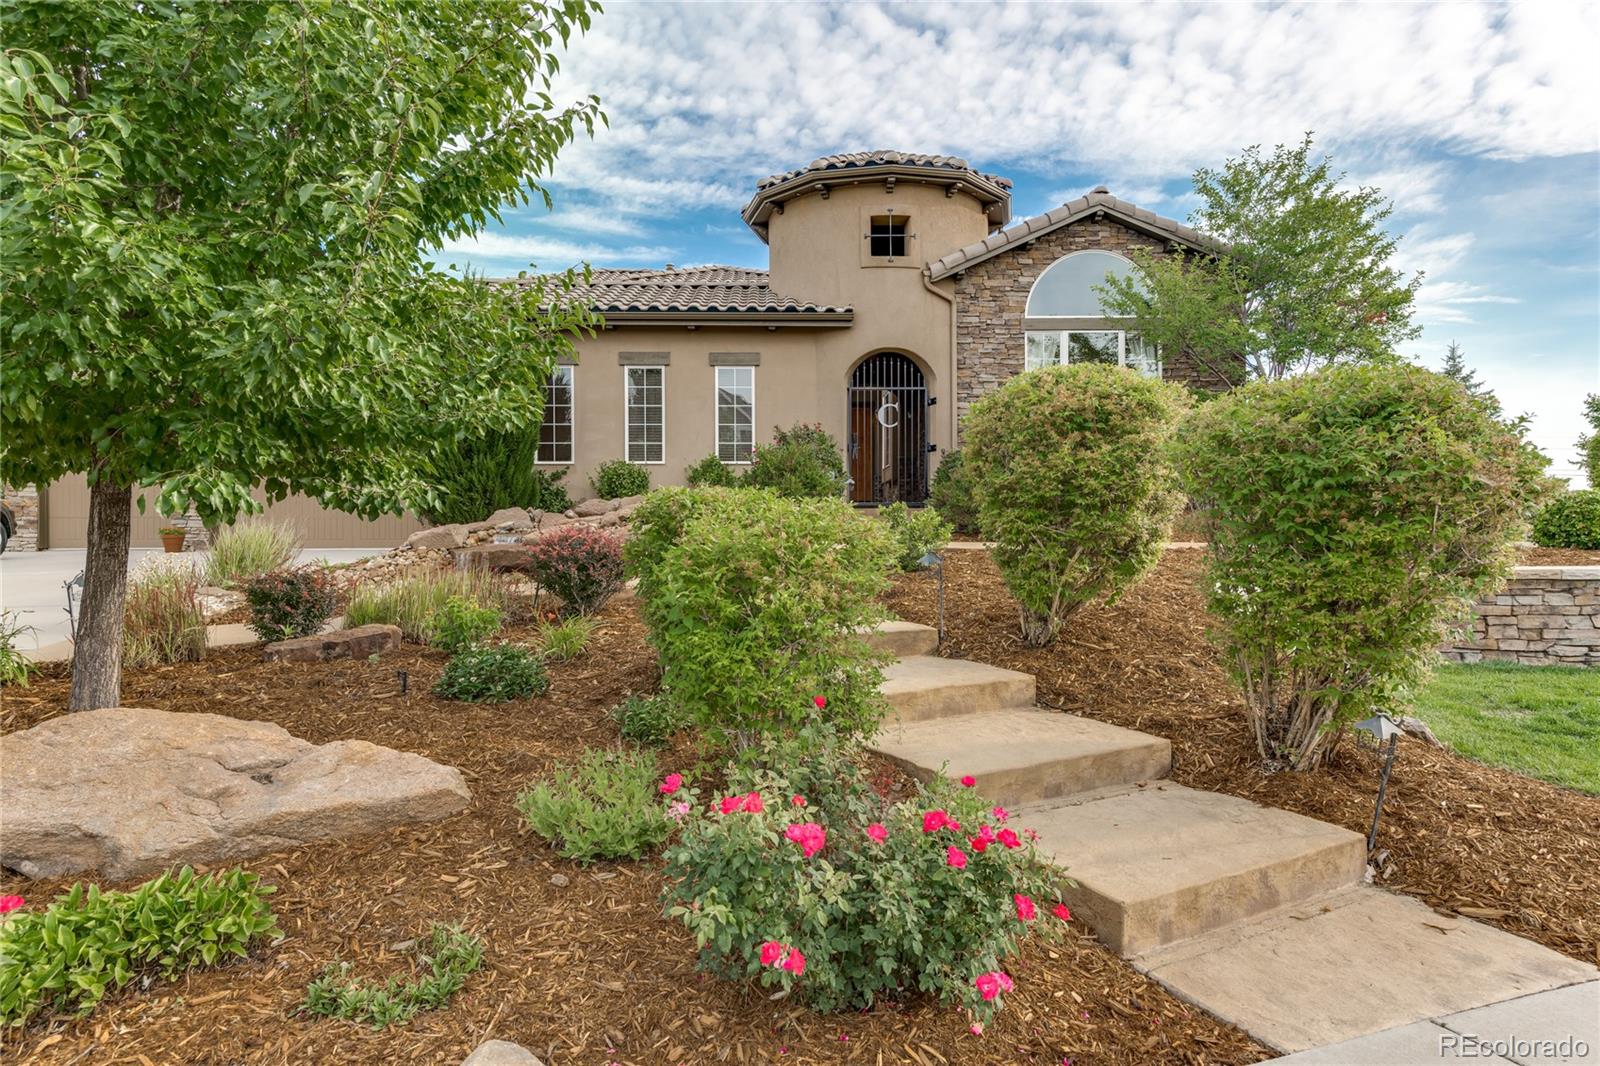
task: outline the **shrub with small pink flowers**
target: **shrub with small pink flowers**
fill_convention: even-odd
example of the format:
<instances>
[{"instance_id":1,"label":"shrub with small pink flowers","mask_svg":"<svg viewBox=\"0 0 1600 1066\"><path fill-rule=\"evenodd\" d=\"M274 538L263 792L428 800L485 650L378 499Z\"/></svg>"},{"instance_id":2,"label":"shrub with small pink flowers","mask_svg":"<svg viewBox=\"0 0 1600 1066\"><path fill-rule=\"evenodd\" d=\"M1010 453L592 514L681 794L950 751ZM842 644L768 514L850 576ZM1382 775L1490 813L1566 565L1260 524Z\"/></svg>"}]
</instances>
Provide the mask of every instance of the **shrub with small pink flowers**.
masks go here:
<instances>
[{"instance_id":1,"label":"shrub with small pink flowers","mask_svg":"<svg viewBox=\"0 0 1600 1066\"><path fill-rule=\"evenodd\" d=\"M1030 934L1054 935L1064 928L1057 889L1065 880L1017 832L999 825L979 795L940 778L914 799L891 805L868 786L859 767L859 751L834 742L819 745L765 744L752 763L733 769L724 793L703 800L689 788L663 789L663 804L688 804L677 841L666 850L665 911L695 934L702 969L730 979L755 979L762 987L787 989L820 1011L868 1008L881 999L920 993L966 1008L981 1022L998 1012L1012 984L1004 963Z\"/></svg>"},{"instance_id":2,"label":"shrub with small pink flowers","mask_svg":"<svg viewBox=\"0 0 1600 1066\"><path fill-rule=\"evenodd\" d=\"M621 539L611 533L584 525L575 524L556 528L544 534L528 548L533 575L541 586L559 597L569 614L588 614L598 610L622 586L625 571Z\"/></svg>"}]
</instances>

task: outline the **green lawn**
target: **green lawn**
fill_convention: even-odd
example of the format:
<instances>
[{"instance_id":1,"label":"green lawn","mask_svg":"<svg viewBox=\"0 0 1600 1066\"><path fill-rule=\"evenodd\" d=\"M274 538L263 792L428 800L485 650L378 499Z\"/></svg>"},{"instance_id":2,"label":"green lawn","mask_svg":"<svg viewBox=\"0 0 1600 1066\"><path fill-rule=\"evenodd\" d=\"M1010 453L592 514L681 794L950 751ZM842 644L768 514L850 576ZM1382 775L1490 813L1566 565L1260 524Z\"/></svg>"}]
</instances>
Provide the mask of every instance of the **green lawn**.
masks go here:
<instances>
[{"instance_id":1,"label":"green lawn","mask_svg":"<svg viewBox=\"0 0 1600 1066\"><path fill-rule=\"evenodd\" d=\"M1415 715L1429 725L1441 740L1466 757L1582 791L1600 795L1600 668L1533 666L1503 663L1443 664L1417 697Z\"/></svg>"}]
</instances>

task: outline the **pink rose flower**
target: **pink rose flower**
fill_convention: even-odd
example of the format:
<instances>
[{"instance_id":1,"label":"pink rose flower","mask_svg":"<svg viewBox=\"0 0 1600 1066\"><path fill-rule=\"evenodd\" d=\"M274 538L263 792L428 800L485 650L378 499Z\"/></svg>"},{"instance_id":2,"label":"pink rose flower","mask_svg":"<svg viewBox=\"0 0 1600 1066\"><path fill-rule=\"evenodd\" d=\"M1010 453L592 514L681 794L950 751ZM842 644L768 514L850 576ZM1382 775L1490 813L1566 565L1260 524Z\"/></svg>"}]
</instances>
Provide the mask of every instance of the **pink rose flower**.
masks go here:
<instances>
[{"instance_id":1,"label":"pink rose flower","mask_svg":"<svg viewBox=\"0 0 1600 1066\"><path fill-rule=\"evenodd\" d=\"M727 796L722 799L719 806L720 812L725 815L730 814L740 809L743 802L743 797L737 796Z\"/></svg>"},{"instance_id":2,"label":"pink rose flower","mask_svg":"<svg viewBox=\"0 0 1600 1066\"><path fill-rule=\"evenodd\" d=\"M996 820L1002 824L1008 820L1009 812L1001 806L997 806L993 808L992 813Z\"/></svg>"},{"instance_id":3,"label":"pink rose flower","mask_svg":"<svg viewBox=\"0 0 1600 1066\"><path fill-rule=\"evenodd\" d=\"M791 804L796 807L805 807L807 802L804 796L797 794L791 797Z\"/></svg>"},{"instance_id":4,"label":"pink rose flower","mask_svg":"<svg viewBox=\"0 0 1600 1066\"><path fill-rule=\"evenodd\" d=\"M1014 987L1012 979L1005 972L996 971L995 975L1002 991L1008 993L1012 991Z\"/></svg>"},{"instance_id":5,"label":"pink rose flower","mask_svg":"<svg viewBox=\"0 0 1600 1066\"><path fill-rule=\"evenodd\" d=\"M1069 908L1063 903L1058 903L1053 909L1052 914L1063 922L1067 922L1071 920L1071 913Z\"/></svg>"},{"instance_id":6,"label":"pink rose flower","mask_svg":"<svg viewBox=\"0 0 1600 1066\"><path fill-rule=\"evenodd\" d=\"M827 701L824 696L818 695L813 698L814 706L819 710L825 709L827 705Z\"/></svg>"},{"instance_id":7,"label":"pink rose flower","mask_svg":"<svg viewBox=\"0 0 1600 1066\"><path fill-rule=\"evenodd\" d=\"M1025 894L1014 894L1014 902L1018 918L1024 922L1033 921L1036 917L1036 910L1034 901Z\"/></svg>"},{"instance_id":8,"label":"pink rose flower","mask_svg":"<svg viewBox=\"0 0 1600 1066\"><path fill-rule=\"evenodd\" d=\"M803 823L787 827L785 834L787 839L800 845L805 857L809 858L825 847L826 835L822 826L816 823Z\"/></svg>"},{"instance_id":9,"label":"pink rose flower","mask_svg":"<svg viewBox=\"0 0 1600 1066\"><path fill-rule=\"evenodd\" d=\"M682 786L683 778L680 773L671 773L665 777L659 786L659 791L663 794L671 794L677 792Z\"/></svg>"},{"instance_id":10,"label":"pink rose flower","mask_svg":"<svg viewBox=\"0 0 1600 1066\"><path fill-rule=\"evenodd\" d=\"M743 796L742 806L742 810L749 813L760 813L764 810L762 799L759 793L753 791Z\"/></svg>"},{"instance_id":11,"label":"pink rose flower","mask_svg":"<svg viewBox=\"0 0 1600 1066\"><path fill-rule=\"evenodd\" d=\"M0 916L19 909L25 905L25 898L19 895L6 895L0 897Z\"/></svg>"},{"instance_id":12,"label":"pink rose flower","mask_svg":"<svg viewBox=\"0 0 1600 1066\"><path fill-rule=\"evenodd\" d=\"M681 822L687 816L691 809L691 804L685 800L681 800L673 803L669 806L668 814L673 820Z\"/></svg>"},{"instance_id":13,"label":"pink rose flower","mask_svg":"<svg viewBox=\"0 0 1600 1066\"><path fill-rule=\"evenodd\" d=\"M972 775L965 775L960 779L960 783L963 787L970 788L975 787L976 781L975 777Z\"/></svg>"},{"instance_id":14,"label":"pink rose flower","mask_svg":"<svg viewBox=\"0 0 1600 1066\"><path fill-rule=\"evenodd\" d=\"M781 964L782 968L798 976L803 975L806 961L802 952L796 948L791 948Z\"/></svg>"},{"instance_id":15,"label":"pink rose flower","mask_svg":"<svg viewBox=\"0 0 1600 1066\"><path fill-rule=\"evenodd\" d=\"M981 836L970 839L969 844L974 851L980 854L984 853L989 845L989 841Z\"/></svg>"},{"instance_id":16,"label":"pink rose flower","mask_svg":"<svg viewBox=\"0 0 1600 1066\"><path fill-rule=\"evenodd\" d=\"M973 982L983 1001L990 1002L998 996L1000 988L995 971L978 975Z\"/></svg>"},{"instance_id":17,"label":"pink rose flower","mask_svg":"<svg viewBox=\"0 0 1600 1066\"><path fill-rule=\"evenodd\" d=\"M1009 829L1003 829L998 833L996 838L1002 845L1008 849L1014 849L1021 846L1020 840L1015 832Z\"/></svg>"},{"instance_id":18,"label":"pink rose flower","mask_svg":"<svg viewBox=\"0 0 1600 1066\"><path fill-rule=\"evenodd\" d=\"M987 824L982 824L979 829L978 837L986 841L994 841L996 838L995 830Z\"/></svg>"},{"instance_id":19,"label":"pink rose flower","mask_svg":"<svg viewBox=\"0 0 1600 1066\"><path fill-rule=\"evenodd\" d=\"M781 961L785 953L785 948L781 943L769 940L760 946L759 957L761 965L766 966L775 965Z\"/></svg>"},{"instance_id":20,"label":"pink rose flower","mask_svg":"<svg viewBox=\"0 0 1600 1066\"><path fill-rule=\"evenodd\" d=\"M924 813L922 827L924 833L931 833L943 828L950 824L950 819L944 809L928 811Z\"/></svg>"},{"instance_id":21,"label":"pink rose flower","mask_svg":"<svg viewBox=\"0 0 1600 1066\"><path fill-rule=\"evenodd\" d=\"M947 865L956 869L964 869L968 863L968 859L966 855L962 850L952 844L947 849Z\"/></svg>"},{"instance_id":22,"label":"pink rose flower","mask_svg":"<svg viewBox=\"0 0 1600 1066\"><path fill-rule=\"evenodd\" d=\"M877 843L883 843L887 840L888 833L885 827L880 823L871 823L865 830L870 839Z\"/></svg>"}]
</instances>

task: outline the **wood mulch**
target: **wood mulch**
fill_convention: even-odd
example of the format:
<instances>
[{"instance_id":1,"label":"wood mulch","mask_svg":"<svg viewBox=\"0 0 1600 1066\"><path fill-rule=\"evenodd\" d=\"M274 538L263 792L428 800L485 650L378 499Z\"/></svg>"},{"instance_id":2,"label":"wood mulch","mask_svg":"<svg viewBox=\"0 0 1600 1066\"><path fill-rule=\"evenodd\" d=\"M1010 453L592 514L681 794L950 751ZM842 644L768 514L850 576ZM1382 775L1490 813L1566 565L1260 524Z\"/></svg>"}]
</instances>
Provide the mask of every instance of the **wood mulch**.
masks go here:
<instances>
[{"instance_id":1,"label":"wood mulch","mask_svg":"<svg viewBox=\"0 0 1600 1066\"><path fill-rule=\"evenodd\" d=\"M1600 566L1600 550L1582 549L1533 547L1522 550L1519 555L1518 565Z\"/></svg>"},{"instance_id":2,"label":"wood mulch","mask_svg":"<svg viewBox=\"0 0 1600 1066\"><path fill-rule=\"evenodd\" d=\"M977 1038L960 1012L917 999L859 1014L824 1015L695 973L693 939L660 912L660 864L653 861L581 865L566 861L521 829L512 802L529 781L585 747L620 742L607 707L656 685L654 663L632 602L609 606L587 655L555 668L548 697L489 707L446 702L427 694L445 656L411 644L379 661L265 665L256 646L221 650L203 661L127 673L124 703L272 721L315 743L354 737L422 754L461 769L475 796L468 811L438 823L262 856L242 864L276 886L273 905L287 938L246 960L112 996L85 1019L45 1018L0 1038L0 1058L33 1062L165 1064L458 1063L483 1039L500 1038L524 1044L551 1066L571 1064L782 1063L1047 1064L1243 1064L1270 1057L1265 1047L1166 993L1085 934L1056 947L1033 946L1009 966L1018 983L1001 1017ZM408 1026L377 1032L342 1021L304 1018L295 1013L309 981L334 959L350 961L361 976L403 975L412 963L402 944L424 934L431 921L460 922L487 942L485 966L445 1010L421 1014ZM64 668L51 666L28 690L6 689L0 729L9 733L64 712ZM42 904L73 879L33 882L4 874L0 889ZM664 767L684 767L696 756L679 749L662 755ZM398 670L408 673L409 693L401 695Z\"/></svg>"},{"instance_id":3,"label":"wood mulch","mask_svg":"<svg viewBox=\"0 0 1600 1066\"><path fill-rule=\"evenodd\" d=\"M1341 825L1367 835L1381 766L1371 747L1345 743L1328 769L1314 774L1268 773L1260 766L1239 695L1224 673L1216 647L1206 638L1207 620L1199 582L1204 554L1194 550L1168 550L1154 571L1115 605L1087 607L1070 620L1055 647L1031 649L1020 642L1015 605L987 552L972 550L946 554L947 653L1036 674L1042 704L1166 737L1174 743L1174 780L1193 787L1229 793ZM1378 882L1389 889L1417 896L1435 908L1480 919L1586 962L1600 963L1600 800L1402 738L1388 791L1375 856L1388 855ZM902 618L933 625L937 588L932 574L911 574L900 578L888 602Z\"/></svg>"}]
</instances>

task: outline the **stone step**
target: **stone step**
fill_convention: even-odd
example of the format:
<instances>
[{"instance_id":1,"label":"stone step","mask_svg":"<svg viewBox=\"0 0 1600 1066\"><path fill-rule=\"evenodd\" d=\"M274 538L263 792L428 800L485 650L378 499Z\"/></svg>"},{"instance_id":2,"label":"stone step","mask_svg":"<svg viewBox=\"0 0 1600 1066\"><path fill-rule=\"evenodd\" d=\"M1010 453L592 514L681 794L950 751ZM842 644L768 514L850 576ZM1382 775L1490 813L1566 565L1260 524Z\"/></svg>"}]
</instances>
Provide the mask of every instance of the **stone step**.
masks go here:
<instances>
[{"instance_id":1,"label":"stone step","mask_svg":"<svg viewBox=\"0 0 1600 1066\"><path fill-rule=\"evenodd\" d=\"M1038 831L1041 850L1078 884L1063 891L1074 910L1109 947L1130 956L1200 935L1281 906L1290 905L1361 881L1365 867L1365 839L1357 833L1286 811L1264 807L1243 799L1166 782L1025 808L1017 812L1016 823Z\"/></svg>"},{"instance_id":2,"label":"stone step","mask_svg":"<svg viewBox=\"0 0 1600 1066\"><path fill-rule=\"evenodd\" d=\"M1525 939L1472 920L1440 915L1416 899L1361 885L1341 890L1133 958L1134 965L1179 995L1281 1052L1297 1052L1472 1009L1462 1027L1445 1018L1444 1025L1453 1031L1503 1036L1473 1008L1600 979L1600 970ZM1577 1037L1600 1047L1600 1015L1575 1004L1589 1031L1541 1031L1552 1027L1529 1024L1514 1035L1522 1039ZM1430 1058L1383 1058L1375 1054L1307 1058L1326 1063L1440 1061L1439 1045L1433 1043Z\"/></svg>"},{"instance_id":3,"label":"stone step","mask_svg":"<svg viewBox=\"0 0 1600 1066\"><path fill-rule=\"evenodd\" d=\"M890 620L877 625L866 633L868 643L874 648L901 658L913 656L936 655L938 647L938 634L935 628L916 623L899 620Z\"/></svg>"},{"instance_id":4,"label":"stone step","mask_svg":"<svg viewBox=\"0 0 1600 1066\"><path fill-rule=\"evenodd\" d=\"M892 710L891 721L897 716L902 721L914 721L1014 707L1032 707L1037 683L1032 675L971 661L930 656L910 656L891 664L884 671L885 679L881 689Z\"/></svg>"},{"instance_id":5,"label":"stone step","mask_svg":"<svg viewBox=\"0 0 1600 1066\"><path fill-rule=\"evenodd\" d=\"M1043 710L1007 708L953 717L887 723L870 745L926 782L944 766L949 777L975 776L977 789L988 799L1009 807L1166 777L1171 767L1170 741L1086 718Z\"/></svg>"}]
</instances>

